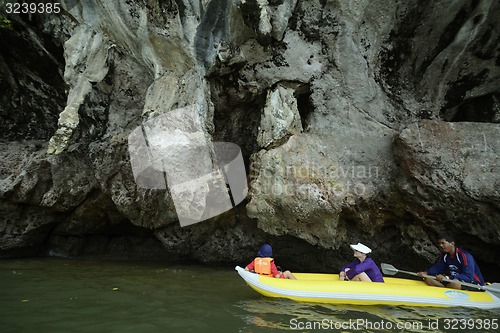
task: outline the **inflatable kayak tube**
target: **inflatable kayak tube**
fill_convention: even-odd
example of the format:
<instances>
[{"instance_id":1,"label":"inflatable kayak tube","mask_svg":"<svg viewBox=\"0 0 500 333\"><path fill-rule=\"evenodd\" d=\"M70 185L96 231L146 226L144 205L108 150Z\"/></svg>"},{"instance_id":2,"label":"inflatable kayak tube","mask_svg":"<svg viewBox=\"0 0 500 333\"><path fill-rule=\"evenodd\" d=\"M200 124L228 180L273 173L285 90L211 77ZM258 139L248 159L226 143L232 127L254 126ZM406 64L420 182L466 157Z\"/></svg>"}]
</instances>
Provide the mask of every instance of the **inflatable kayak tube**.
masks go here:
<instances>
[{"instance_id":1,"label":"inflatable kayak tube","mask_svg":"<svg viewBox=\"0 0 500 333\"><path fill-rule=\"evenodd\" d=\"M458 290L428 286L422 281L388 277L384 277L385 283L340 281L337 274L299 273L293 273L297 280L283 279L264 276L247 271L239 265L234 268L244 281L253 289L264 296L284 298L302 302L338 304L365 305L423 306L432 307L469 307L487 309L500 308L500 299L488 291L484 292Z\"/></svg>"}]
</instances>

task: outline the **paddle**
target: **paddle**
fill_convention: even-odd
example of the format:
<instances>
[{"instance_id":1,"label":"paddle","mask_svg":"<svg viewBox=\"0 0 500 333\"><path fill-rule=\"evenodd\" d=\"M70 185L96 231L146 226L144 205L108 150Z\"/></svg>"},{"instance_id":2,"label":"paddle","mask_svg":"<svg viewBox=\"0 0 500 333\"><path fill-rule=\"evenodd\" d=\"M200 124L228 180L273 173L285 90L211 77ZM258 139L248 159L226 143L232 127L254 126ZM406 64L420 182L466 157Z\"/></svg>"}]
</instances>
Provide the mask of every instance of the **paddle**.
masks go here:
<instances>
[{"instance_id":1,"label":"paddle","mask_svg":"<svg viewBox=\"0 0 500 333\"><path fill-rule=\"evenodd\" d=\"M466 286L489 291L493 293L498 297L500 297L500 283L494 283L490 285L486 286L482 286L457 280L453 280L445 278L442 281L457 283ZM397 273L403 273L415 276L418 276L417 273L408 271L400 270L396 268L392 265L384 263L381 264L382 272L387 275L394 275ZM436 279L436 277L431 275L422 275L427 278Z\"/></svg>"}]
</instances>

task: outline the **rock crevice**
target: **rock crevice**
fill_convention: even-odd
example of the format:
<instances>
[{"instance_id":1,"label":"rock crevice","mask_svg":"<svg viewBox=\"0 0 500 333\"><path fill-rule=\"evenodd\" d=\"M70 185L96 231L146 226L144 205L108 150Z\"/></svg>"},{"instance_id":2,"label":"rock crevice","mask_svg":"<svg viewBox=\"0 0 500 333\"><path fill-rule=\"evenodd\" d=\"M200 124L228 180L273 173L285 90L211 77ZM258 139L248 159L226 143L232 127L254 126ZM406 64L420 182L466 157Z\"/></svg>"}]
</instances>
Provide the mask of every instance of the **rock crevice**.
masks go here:
<instances>
[{"instance_id":1,"label":"rock crevice","mask_svg":"<svg viewBox=\"0 0 500 333\"><path fill-rule=\"evenodd\" d=\"M438 250L431 245L434 235L444 227L457 234L460 243L494 274L500 241L497 225L500 210L499 161L500 77L498 20L500 5L494 0L425 2L395 1L252 0L196 1L95 0L66 2L61 15L12 16L13 30L0 29L0 113L2 117L0 136L0 256L43 253L66 255L115 254L126 248L127 256L165 256L174 259L195 258L205 262L247 261L263 241L273 242L293 268L327 270L350 258L349 243L360 241L371 245L377 260L406 265L402 258L410 255L421 267L431 263ZM211 147L214 142L231 142L240 146L248 176L249 196L233 209L201 223L181 228L170 188L137 186L129 155L128 138L132 131L186 106L196 108L204 141ZM298 253L316 253L320 257L299 264ZM189 175L197 163L189 162L182 171Z\"/></svg>"}]
</instances>

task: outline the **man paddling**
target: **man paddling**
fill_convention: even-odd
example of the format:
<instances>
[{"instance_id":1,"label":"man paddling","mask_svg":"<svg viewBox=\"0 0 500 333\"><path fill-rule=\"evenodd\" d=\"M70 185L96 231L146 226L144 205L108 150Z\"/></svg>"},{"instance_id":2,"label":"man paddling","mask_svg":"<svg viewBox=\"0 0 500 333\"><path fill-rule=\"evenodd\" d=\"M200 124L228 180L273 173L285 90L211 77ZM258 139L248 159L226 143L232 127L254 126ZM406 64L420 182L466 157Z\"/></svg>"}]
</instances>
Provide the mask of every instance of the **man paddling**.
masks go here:
<instances>
[{"instance_id":1,"label":"man paddling","mask_svg":"<svg viewBox=\"0 0 500 333\"><path fill-rule=\"evenodd\" d=\"M469 283L477 284L483 286L485 281L475 260L471 254L464 250L455 246L455 238L451 235L447 233L440 233L437 238L438 245L442 253L435 264L424 272L418 272L417 275L423 278L426 283L431 286L446 287L456 289L479 290L464 286L458 283L442 281L444 279L457 280ZM437 279L425 278L423 275L435 275Z\"/></svg>"}]
</instances>

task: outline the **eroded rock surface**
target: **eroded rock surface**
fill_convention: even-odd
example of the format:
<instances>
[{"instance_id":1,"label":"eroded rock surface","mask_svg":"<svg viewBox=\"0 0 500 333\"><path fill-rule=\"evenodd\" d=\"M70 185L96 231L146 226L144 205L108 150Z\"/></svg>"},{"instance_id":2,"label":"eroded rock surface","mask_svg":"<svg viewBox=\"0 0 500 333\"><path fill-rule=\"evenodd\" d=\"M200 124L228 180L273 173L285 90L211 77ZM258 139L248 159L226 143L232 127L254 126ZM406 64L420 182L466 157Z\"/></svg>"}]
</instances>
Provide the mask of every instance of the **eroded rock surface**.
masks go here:
<instances>
[{"instance_id":1,"label":"eroded rock surface","mask_svg":"<svg viewBox=\"0 0 500 333\"><path fill-rule=\"evenodd\" d=\"M433 261L437 252L431 241L436 232L444 228L456 233L463 245L471 250L480 263L490 263L494 274L500 239L498 229L499 207L498 178L500 73L498 21L500 6L496 0L464 1L352 1L294 0L156 1L68 1L60 15L12 16L13 30L0 29L0 113L2 117L0 137L0 255L116 255L174 258L195 258L205 262L246 263L261 243L269 240L279 251L282 263L296 269L331 270L352 257L348 243L362 241L374 248L374 259L417 270ZM169 190L140 188L134 180L127 144L128 135L142 123L186 105L197 109L207 142L225 141L239 144L248 171L249 196L239 207L199 224L181 228Z\"/></svg>"}]
</instances>

